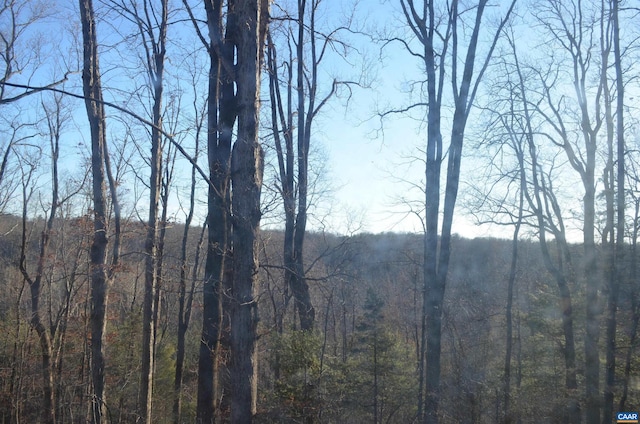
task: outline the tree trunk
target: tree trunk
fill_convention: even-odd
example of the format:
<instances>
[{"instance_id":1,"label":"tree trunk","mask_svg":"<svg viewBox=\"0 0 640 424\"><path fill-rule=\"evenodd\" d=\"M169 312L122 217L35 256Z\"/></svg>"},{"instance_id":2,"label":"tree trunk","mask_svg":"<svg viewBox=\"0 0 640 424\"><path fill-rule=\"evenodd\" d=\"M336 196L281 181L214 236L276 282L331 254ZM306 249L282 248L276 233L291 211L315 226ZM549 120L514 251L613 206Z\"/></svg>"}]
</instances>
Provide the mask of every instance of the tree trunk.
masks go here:
<instances>
[{"instance_id":1,"label":"tree trunk","mask_svg":"<svg viewBox=\"0 0 640 424\"><path fill-rule=\"evenodd\" d=\"M638 339L638 330L640 322L640 305L637 285L634 284L637 280L637 248L638 234L640 230L640 201L635 198L635 210L633 220L633 227L629 266L629 280L633 287L630 294L631 302L631 328L629 334L629 347L625 359L624 373L622 393L619 402L618 411L624 411L628 397L632 365L632 361L634 357L634 352Z\"/></svg>"},{"instance_id":2,"label":"tree trunk","mask_svg":"<svg viewBox=\"0 0 640 424\"><path fill-rule=\"evenodd\" d=\"M585 369L586 391L585 407L587 424L600 424L600 397L599 388L600 368L599 341L600 323L599 284L597 260L597 252L595 244L595 179L593 174L595 162L595 152L593 152L593 162L588 159L587 166L587 179L585 183L584 210L584 249L586 296L586 327L584 348L585 352ZM587 158L592 156L588 153Z\"/></svg>"},{"instance_id":3,"label":"tree trunk","mask_svg":"<svg viewBox=\"0 0 640 424\"><path fill-rule=\"evenodd\" d=\"M625 132L624 123L624 85L621 56L619 17L619 0L612 0L611 18L613 25L614 63L616 79L617 103L616 113L617 137L616 180L617 180L615 209L617 210L616 236L615 245L613 249L613 264L612 275L609 281L609 289L607 305L606 381L603 412L604 422L608 423L612 422L614 410L615 374L616 360L616 344L617 314L619 290L620 284L628 278L624 270L625 260L625 246L624 242L625 232L625 159L626 152L624 136ZM611 240L612 246L615 241Z\"/></svg>"},{"instance_id":4,"label":"tree trunk","mask_svg":"<svg viewBox=\"0 0 640 424\"><path fill-rule=\"evenodd\" d=\"M43 398L42 421L47 424L54 424L56 403L54 395L53 350L49 332L42 321L40 303L42 280L45 259L48 254L49 237L55 216L55 206L53 201L47 225L42 231L36 276L32 279L29 275L26 268L26 250L27 244L26 240L27 208L27 195L25 186L23 208L22 241L20 264L20 269L30 288L31 300L31 325L38 336L41 352L41 367L43 386Z\"/></svg>"},{"instance_id":5,"label":"tree trunk","mask_svg":"<svg viewBox=\"0 0 640 424\"><path fill-rule=\"evenodd\" d=\"M235 15L232 1L229 5L230 12L227 16L227 29L225 34L222 27L223 5L221 0L206 0L205 5L210 37L208 49L210 58L207 136L209 171L211 184L208 189L208 239L203 292L203 324L199 357L198 378L197 423L214 423L218 399L218 378L217 373L218 361L215 355L218 349L223 314L221 297L223 293L222 282L225 270L227 252L229 248L229 170L232 130L236 116L235 99L230 64L234 63L234 49Z\"/></svg>"},{"instance_id":6,"label":"tree trunk","mask_svg":"<svg viewBox=\"0 0 640 424\"><path fill-rule=\"evenodd\" d=\"M522 223L524 206L524 190L526 190L526 180L523 168L520 172L520 188L519 199L518 218L515 225L512 242L512 254L509 273L507 291L507 302L505 314L506 324L506 332L505 339L506 343L503 382L503 418L504 422L510 422L511 418L510 406L511 396L511 366L513 346L513 303L514 289L517 273L519 236L520 228Z\"/></svg>"},{"instance_id":7,"label":"tree trunk","mask_svg":"<svg viewBox=\"0 0 640 424\"><path fill-rule=\"evenodd\" d=\"M538 237L544 264L548 272L554 277L560 294L560 309L562 316L562 326L565 344L563 350L565 369L566 404L564 410L567 421L573 423L580 422L580 408L578 396L574 327L573 320L574 316L570 289L565 275L563 259L559 259L556 264L552 260L547 239L547 227L551 227L557 244L560 249L560 258L568 250L562 217L553 191L546 181L538 160L537 146L534 141L534 132L532 126L532 115L530 111L530 105L525 87L525 82L514 41L510 39L518 79L517 96L523 103L514 109L522 108L524 121L524 128L509 129L510 135L515 142L514 146L519 165L520 172L525 173L525 166L529 166L531 170L531 180L528 184L532 186L533 193L528 193L526 180L521 181L521 189L534 215L538 229ZM530 165L525 165L525 151L529 151ZM521 144L519 135L522 130L525 143ZM560 221L556 226L555 220Z\"/></svg>"},{"instance_id":8,"label":"tree trunk","mask_svg":"<svg viewBox=\"0 0 640 424\"><path fill-rule=\"evenodd\" d=\"M145 277L142 324L143 328L142 355L139 412L142 419L146 424L151 424L152 420L153 381L155 369L155 356L158 308L157 302L160 273L160 258L158 230L158 215L162 184L162 166L163 162L162 139L162 128L163 104L165 47L168 13L167 0L162 0L159 31L156 39L153 33L149 36L150 46L144 46L149 51L153 51L152 55L147 57L148 63L146 63L149 79L152 83L153 99L152 121L154 125L151 130L151 151L148 214L147 231L145 243ZM147 34L141 33L143 40L147 40ZM146 22L149 27L153 26L153 22ZM143 18L136 13L137 20Z\"/></svg>"},{"instance_id":9,"label":"tree trunk","mask_svg":"<svg viewBox=\"0 0 640 424\"><path fill-rule=\"evenodd\" d=\"M79 0L83 39L83 87L85 102L91 133L91 168L93 180L92 190L94 223L94 233L90 251L91 275L91 308L90 321L91 325L92 381L92 407L93 423L100 424L106 420L105 367L103 342L106 324L106 311L108 300L108 272L106 260L107 238L107 225L108 221L105 188L105 174L104 167L106 143L105 115L102 96L98 58L96 28L92 0Z\"/></svg>"},{"instance_id":10,"label":"tree trunk","mask_svg":"<svg viewBox=\"0 0 640 424\"><path fill-rule=\"evenodd\" d=\"M180 277L178 297L178 314L176 360L174 383L174 392L173 415L174 424L179 424L181 420L181 397L185 352L185 340L191 317L192 304L199 267L201 249L206 228L206 223L202 230L197 246L193 265L190 289L187 293L188 265L187 260L189 233L195 209L196 173L195 167L192 167L191 176L191 184L189 202L189 207L186 218L181 244ZM194 108L197 117L196 121L195 142L195 151L194 158L199 157L200 143L200 132L202 124L197 108Z\"/></svg>"},{"instance_id":11,"label":"tree trunk","mask_svg":"<svg viewBox=\"0 0 640 424\"><path fill-rule=\"evenodd\" d=\"M272 105L271 118L278 161L281 186L281 193L285 215L285 227L283 253L284 259L284 278L286 286L291 289L295 307L294 313L298 315L301 330L305 331L312 330L315 322L315 310L312 304L304 264L304 246L308 213L309 177L309 155L312 127L315 117L325 103L335 92L334 87L325 98L320 100L316 99L319 84L317 75L321 59L318 54L316 44L315 15L319 2L312 0L309 9L306 0L297 2L297 17L288 37L292 37L295 50L284 63L285 75L281 78L278 72L282 65L278 61L276 48L270 36L268 44L268 68L270 72L270 97ZM286 100L282 96L280 79L285 80ZM280 138L281 132L285 142L284 150ZM294 126L294 115L297 121ZM294 137L296 141L294 150Z\"/></svg>"},{"instance_id":12,"label":"tree trunk","mask_svg":"<svg viewBox=\"0 0 640 424\"><path fill-rule=\"evenodd\" d=\"M297 212L293 233L292 260L289 281L295 301L296 309L299 316L301 330L306 331L312 330L315 318L315 311L311 303L308 285L305 276L303 257L303 249L306 229L308 202L308 171L310 139L310 129L313 118L313 105L316 87L311 87L313 91L309 93L309 114L305 109L305 79L308 78L305 73L304 47L306 0L300 0L298 4L298 38L296 44L297 82L296 80L297 102L297 133L298 199ZM311 40L316 36L313 32L314 19L312 14L311 23ZM309 65L315 70L318 64L314 62ZM316 6L312 4L312 12ZM317 83L314 78L313 83Z\"/></svg>"},{"instance_id":13,"label":"tree trunk","mask_svg":"<svg viewBox=\"0 0 640 424\"><path fill-rule=\"evenodd\" d=\"M477 4L474 23L468 23L471 31L462 69L462 79L458 85L458 62L462 56L458 51L458 27L463 14L458 11L458 1L453 1L446 16L440 16L434 3L426 1L416 7L414 0L401 0L400 3L407 22L422 45L423 50L420 54L426 75L427 100L427 129L425 183L425 227L423 272L424 276L423 309L419 365L418 422L437 423L440 397L441 347L443 303L447 278L451 245L451 230L458 190L463 142L467 120L478 86L487 67L499 35L514 6L512 1L505 18L501 22L474 82L474 68L476 64L476 50L482 19L487 0L480 0ZM443 146L441 129L443 89L446 75L444 63L447 57L452 60L454 110L449 148L443 211L440 210ZM439 233L440 212L443 217L442 228ZM442 28L437 27L443 22Z\"/></svg>"},{"instance_id":14,"label":"tree trunk","mask_svg":"<svg viewBox=\"0 0 640 424\"><path fill-rule=\"evenodd\" d=\"M258 251L257 238L261 213L260 204L263 170L263 154L258 137L260 70L263 44L265 35L268 3L262 0L239 0L235 3L239 28L244 29L238 32L238 48L237 64L238 134L232 157L232 174L233 196L232 200L233 224L233 281L231 327L231 376L232 386L231 423L250 424L256 411L257 391L257 356L256 345L258 317L257 312L257 299Z\"/></svg>"},{"instance_id":15,"label":"tree trunk","mask_svg":"<svg viewBox=\"0 0 640 424\"><path fill-rule=\"evenodd\" d=\"M38 258L34 277L32 277L27 269L26 257L27 253L27 237L26 226L28 218L27 209L29 196L27 189L31 174L23 184L23 205L21 250L19 268L25 280L29 285L31 297L31 326L36 332L40 343L43 384L43 402L42 419L44 423L52 424L56 422L57 398L55 389L56 383L54 348L52 339L55 339L57 324L52 324L48 329L43 318L43 311L40 305L43 279L45 272L45 264L50 254L49 249L50 240L59 207L61 203L59 199L59 179L58 164L61 132L63 121L61 114L61 100L55 97L55 110L49 111L43 102L42 106L45 111L49 134L51 158L51 190L51 205L46 222L41 234Z\"/></svg>"},{"instance_id":16,"label":"tree trunk","mask_svg":"<svg viewBox=\"0 0 640 424\"><path fill-rule=\"evenodd\" d=\"M474 93L470 91L475 63L475 57L481 21L487 0L481 0L478 4L475 21L467 50L463 76L460 86L455 88L456 94L454 114L449 148L443 213L442 230L438 241L438 223L440 188L439 184L442 153L442 140L440 124L441 116L440 99L436 100L440 90L436 90L436 60L433 48L434 36L432 31L427 48L428 60L427 64L429 93L428 129L426 182L427 186L425 202L428 207L426 217L427 233L425 237L425 282L426 328L427 337L425 357L427 366L425 380L426 399L425 404L425 424L435 424L439 422L438 413L440 391L442 317L451 246L451 231L458 190L464 133ZM458 10L455 2L451 15L453 32L457 31ZM435 11L431 10L429 19L433 19ZM454 55L457 50L454 37ZM435 7L430 2L429 9Z\"/></svg>"}]
</instances>

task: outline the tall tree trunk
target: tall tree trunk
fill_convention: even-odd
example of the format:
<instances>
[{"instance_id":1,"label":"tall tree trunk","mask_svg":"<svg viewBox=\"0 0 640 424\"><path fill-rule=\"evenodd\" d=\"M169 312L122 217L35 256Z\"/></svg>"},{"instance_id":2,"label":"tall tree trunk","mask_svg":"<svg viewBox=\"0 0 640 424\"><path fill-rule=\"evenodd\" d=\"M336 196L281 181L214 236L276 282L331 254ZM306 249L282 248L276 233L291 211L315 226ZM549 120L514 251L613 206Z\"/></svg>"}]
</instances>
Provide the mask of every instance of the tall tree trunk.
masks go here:
<instances>
[{"instance_id":1,"label":"tall tree trunk","mask_svg":"<svg viewBox=\"0 0 640 424\"><path fill-rule=\"evenodd\" d=\"M427 97L427 129L425 183L425 214L423 311L421 337L421 348L419 366L418 421L431 424L439 422L442 325L444 299L451 248L451 231L458 190L464 134L468 117L480 82L491 58L500 33L514 6L512 1L505 18L501 21L485 58L480 63L480 70L475 76L476 52L482 19L487 1L480 0L475 8L474 23L468 23L471 30L465 54L459 52L458 26L462 26L462 13L458 9L458 1L453 1L445 17L440 16L434 2L425 1L417 5L414 0L399 0L408 24L424 48L420 55L426 75ZM443 139L441 129L443 88L446 76L444 63L449 58L452 62L452 83L454 107L445 185L443 211L440 210L443 148ZM463 56L462 77L458 83L458 64ZM439 220L442 212L442 230L439 232Z\"/></svg>"},{"instance_id":2,"label":"tall tree trunk","mask_svg":"<svg viewBox=\"0 0 640 424\"><path fill-rule=\"evenodd\" d=\"M584 274L586 290L586 326L584 347L585 351L585 370L586 390L585 407L587 424L600 424L600 395L599 391L600 367L599 342L600 322L599 285L597 251L595 243L595 144L586 146L587 153L586 158L584 180L585 193L583 206L584 216L583 236L584 254ZM596 141L590 139L590 144Z\"/></svg>"},{"instance_id":3,"label":"tall tree trunk","mask_svg":"<svg viewBox=\"0 0 640 424\"><path fill-rule=\"evenodd\" d=\"M91 308L90 321L91 325L92 383L92 408L93 422L99 424L106 421L105 366L103 342L106 324L106 311L108 300L108 289L109 279L106 259L108 218L107 213L104 164L106 148L106 127L98 58L96 28L92 0L79 0L83 39L83 89L91 136L91 168L93 180L92 190L93 204L94 232L90 252L91 274Z\"/></svg>"},{"instance_id":4,"label":"tall tree trunk","mask_svg":"<svg viewBox=\"0 0 640 424\"><path fill-rule=\"evenodd\" d=\"M295 46L295 51L289 50L289 57L279 63L276 47L270 34L268 38L268 68L270 73L269 90L272 107L271 119L278 162L282 197L285 215L285 228L283 252L284 260L284 279L287 287L293 295L295 308L294 313L298 315L301 330L305 331L312 330L315 322L315 310L312 303L304 265L304 250L309 204L309 156L314 119L325 104L335 93L337 82L333 82L329 91L323 98L318 98L319 83L318 74L323 57L323 49L328 45L328 39L318 43L320 36L316 29L316 13L320 4L319 0L297 1L296 18L288 29L287 37L290 43ZM286 97L282 95L281 84L283 84ZM282 146L281 137L285 140L285 147Z\"/></svg>"},{"instance_id":5,"label":"tall tree trunk","mask_svg":"<svg viewBox=\"0 0 640 424\"><path fill-rule=\"evenodd\" d=\"M586 290L586 312L585 353L586 405L585 410L588 424L600 424L600 363L599 344L600 322L600 302L599 298L600 280L598 273L598 254L595 242L595 180L596 140L595 134L589 134L585 139L586 157L583 182L585 190L583 207L584 215L583 237L585 266L584 271Z\"/></svg>"},{"instance_id":6,"label":"tall tree trunk","mask_svg":"<svg viewBox=\"0 0 640 424\"><path fill-rule=\"evenodd\" d=\"M158 308L157 302L160 273L160 258L158 228L158 219L159 207L162 184L162 166L163 162L162 139L162 129L164 77L164 67L168 9L167 0L162 0L157 39L154 33L146 34L140 24L140 34L143 40L148 40L150 46L145 45L145 50L152 52L146 59L147 73L152 84L153 100L152 121L154 125L151 129L151 152L147 232L145 242L145 277L142 324L143 330L141 376L139 407L139 413L143 421L148 424L152 421L153 378L154 374ZM153 27L155 22L145 22L149 27ZM138 20L143 19L135 11L135 15ZM150 16L146 15L147 19L151 20Z\"/></svg>"},{"instance_id":7,"label":"tall tree trunk","mask_svg":"<svg viewBox=\"0 0 640 424\"><path fill-rule=\"evenodd\" d=\"M624 243L625 227L625 159L626 151L624 137L624 84L621 60L620 31L619 24L619 0L612 0L611 18L613 25L614 63L616 80L617 104L615 115L616 119L616 148L617 152L616 163L616 186L612 179L611 184L616 187L616 203L615 208L617 212L616 233L616 240L610 240L612 246L613 260L607 298L606 355L605 388L603 411L603 423L612 423L614 407L616 353L616 344L617 314L619 290L620 284L626 280L627 276L624 270L625 259L625 247ZM609 101L605 107L609 109ZM613 168L610 173L613 175ZM613 216L613 207L611 212Z\"/></svg>"},{"instance_id":8,"label":"tall tree trunk","mask_svg":"<svg viewBox=\"0 0 640 424\"><path fill-rule=\"evenodd\" d=\"M507 289L507 303L505 312L506 326L506 332L505 339L506 343L503 382L503 416L504 422L508 422L512 419L510 410L511 402L511 377L513 342L513 304L514 288L517 274L518 258L519 234L523 218L524 204L524 190L526 190L526 181L524 169L520 169L520 185L518 215L514 230L512 242L512 254Z\"/></svg>"},{"instance_id":9,"label":"tall tree trunk","mask_svg":"<svg viewBox=\"0 0 640 424\"><path fill-rule=\"evenodd\" d=\"M623 386L622 393L619 402L618 410L623 412L626 408L626 403L628 398L632 366L632 361L635 356L635 350L638 343L638 330L640 326L640 302L638 302L638 296L637 292L632 294L631 311L632 311L631 326L629 340L629 345L625 359Z\"/></svg>"},{"instance_id":10,"label":"tall tree trunk","mask_svg":"<svg viewBox=\"0 0 640 424\"><path fill-rule=\"evenodd\" d=\"M433 49L433 33L427 51L430 57L428 67L432 75L427 84L434 84L429 90L429 106L428 119L429 133L427 149L427 180L426 205L437 203L427 216L427 234L425 238L425 249L435 249L430 253L425 253L429 261L425 263L426 319L427 339L425 357L427 366L425 381L426 396L425 409L426 415L425 424L439 423L438 412L440 393L442 319L445 291L451 248L451 232L460 176L460 170L465 128L475 93L472 84L480 25L486 4L486 0L479 0L474 24L466 55L462 79L459 87L455 88L455 107L449 148L441 234L439 238L440 245L438 250L438 222L440 189L435 180L440 178L440 166L442 151L442 137L440 133L440 121L441 117L440 100L435 101L438 92L435 88L435 57ZM457 31L458 6L456 1L451 12L453 41L453 56L457 53L456 35ZM481 79L483 68L475 83ZM435 126L433 133L430 126ZM453 57L454 63L459 59ZM430 184L435 187L428 188Z\"/></svg>"},{"instance_id":11,"label":"tall tree trunk","mask_svg":"<svg viewBox=\"0 0 640 424\"><path fill-rule=\"evenodd\" d=\"M197 422L207 424L215 421L215 412L218 400L218 361L216 357L220 335L223 312L222 307L223 281L230 241L228 220L230 207L229 176L232 130L236 117L235 97L233 84L234 42L236 6L233 1L229 1L225 32L223 28L223 2L219 0L205 0L205 7L209 29L209 42L207 46L210 57L207 135L207 143L210 184L208 188L208 239L203 292L203 324L199 356L198 375Z\"/></svg>"},{"instance_id":12,"label":"tall tree trunk","mask_svg":"<svg viewBox=\"0 0 640 424\"><path fill-rule=\"evenodd\" d=\"M192 165L191 176L191 184L189 200L189 206L185 221L181 245L180 276L178 299L178 317L177 340L175 373L174 382L174 392L173 415L174 424L179 424L181 420L181 398L185 352L185 340L191 317L192 304L200 261L201 247L204 239L206 224L203 226L196 250L191 276L191 287L187 293L187 280L189 276L188 267L188 244L190 228L193 218L195 207L196 185L196 169ZM194 158L198 158L200 150L200 132L203 120L197 107L193 107L196 115L195 146Z\"/></svg>"},{"instance_id":13,"label":"tall tree trunk","mask_svg":"<svg viewBox=\"0 0 640 424\"><path fill-rule=\"evenodd\" d=\"M26 192L26 186L23 186L22 238L19 268L23 276L29 285L31 294L31 324L38 336L40 342L43 380L43 422L54 423L57 415L59 399L59 393L55 390L61 381L56 373L56 356L54 352L54 346L56 337L60 336L59 329L64 336L64 329L60 328L59 321L54 322L53 317L49 318L51 324L47 326L40 303L42 294L42 286L45 275L45 265L50 254L49 249L50 241L59 208L62 204L59 198L59 180L58 163L60 151L60 139L64 118L62 114L62 98L55 96L54 101L54 109L50 111L43 101L42 107L45 112L50 144L51 162L51 205L46 222L41 234L38 260L33 278L28 271L26 261L27 238L26 229L28 196ZM68 307L60 306L57 319L64 319L62 315L68 314ZM68 304L70 295L68 291L65 300ZM58 355L58 364L62 363Z\"/></svg>"},{"instance_id":14,"label":"tall tree trunk","mask_svg":"<svg viewBox=\"0 0 640 424\"><path fill-rule=\"evenodd\" d=\"M204 282L203 289L203 322L199 356L198 375L197 422L205 424L213 422L214 410L214 354L218 341L219 335L221 307L219 290L222 273L227 242L225 227L225 222L227 215L223 209L223 202L217 192L216 187L209 186L208 191L208 211L207 226L208 232ZM216 141L210 139L215 137L217 126L214 121L213 125L209 124L209 134L210 140L209 148L210 175L212 183L220 181L216 150ZM210 93L213 78L218 79L210 74ZM213 103L210 97L209 104L210 109ZM209 111L209 119L214 118Z\"/></svg>"},{"instance_id":15,"label":"tall tree trunk","mask_svg":"<svg viewBox=\"0 0 640 424\"><path fill-rule=\"evenodd\" d=\"M27 282L23 280L15 302L15 322L14 327L15 331L11 335L13 339L13 345L11 357L11 369L9 383L9 396L12 406L7 414L3 414L3 419L7 416L7 422L12 423L19 423L21 411L21 398L20 394L21 390L23 374L21 370L23 362L23 344L21 334L22 324L21 305Z\"/></svg>"},{"instance_id":16,"label":"tall tree trunk","mask_svg":"<svg viewBox=\"0 0 640 424\"><path fill-rule=\"evenodd\" d=\"M257 308L258 246L257 240L260 218L260 199L263 171L263 152L258 139L260 72L268 12L268 2L263 0L237 0L236 7L238 27L243 29L237 33L237 67L238 133L237 140L234 145L232 159L232 173L233 195L232 199L233 225L233 279L231 327L231 376L232 384L231 423L250 424L256 411L257 393L257 353L256 349L258 317Z\"/></svg>"},{"instance_id":17,"label":"tall tree trunk","mask_svg":"<svg viewBox=\"0 0 640 424\"><path fill-rule=\"evenodd\" d=\"M310 301L309 288L305 276L303 257L304 243L306 228L308 204L308 173L310 138L310 128L313 118L313 104L315 100L315 92L316 86L311 86L312 92L308 93L309 97L309 109L310 113L305 110L305 80L306 76L304 55L305 42L304 37L306 29L305 24L306 0L300 0L298 4L298 38L296 44L297 82L296 80L297 100L297 133L298 199L297 212L293 232L293 245L291 249L292 254L290 268L289 281L295 301L296 308L300 321L300 330L310 331L313 327L315 316L315 311ZM315 6L312 1L311 9L312 13L310 25L311 31L310 37L312 41L315 39L314 28L315 21L313 13ZM314 71L318 68L315 61L310 65ZM314 78L313 83L317 83Z\"/></svg>"}]
</instances>

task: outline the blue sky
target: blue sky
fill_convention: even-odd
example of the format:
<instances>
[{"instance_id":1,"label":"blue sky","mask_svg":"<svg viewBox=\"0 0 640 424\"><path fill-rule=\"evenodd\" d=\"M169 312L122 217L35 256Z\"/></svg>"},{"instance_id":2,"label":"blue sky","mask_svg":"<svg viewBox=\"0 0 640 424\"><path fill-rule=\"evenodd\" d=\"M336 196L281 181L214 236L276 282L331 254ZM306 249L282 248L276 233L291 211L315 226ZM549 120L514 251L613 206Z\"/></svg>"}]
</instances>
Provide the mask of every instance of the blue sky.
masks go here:
<instances>
[{"instance_id":1,"label":"blue sky","mask_svg":"<svg viewBox=\"0 0 640 424\"><path fill-rule=\"evenodd\" d=\"M322 170L323 184L330 189L317 200L310 228L346 233L354 231L421 231L420 214L422 199L421 187L424 177L423 152L426 128L420 111L411 116L392 114L381 120L377 113L405 106L418 98L408 93L409 82L421 79L420 64L396 42L381 50L381 42L373 43L371 38L379 38L390 32L404 31L403 20L396 1L362 1L350 9L341 0L324 0L321 21L333 24L343 18L345 9L356 11L356 27L370 35L348 34L345 40L354 46L347 58L331 57L321 70L327 84L334 78L352 80L363 76L369 87L355 88L348 101L344 91L327 105L315 123L313 141L318 160L324 163ZM103 44L101 62L106 99L131 108L143 116L145 99L132 97L126 91L143 83L133 45L117 44L121 27L116 20L111 19L100 23L99 39ZM58 12L36 27L52 52L58 47L67 52L75 46L71 40L78 34L75 12L77 2L66 0L57 2ZM81 174L83 157L87 156L88 140L83 104L77 100L72 102L75 108L74 119L65 136L67 146L63 151L69 173ZM172 43L168 69L177 74L180 66L191 63L193 69L206 73L206 62L190 53L199 42L191 31L172 32L175 27L171 27L169 33ZM145 168L143 161L136 158L123 175L123 184L126 188L125 198L130 216L144 216L144 184L134 173ZM459 203L453 231L468 237L494 235L509 237L512 230L486 226L477 227ZM463 180L473 179L484 164L468 145L463 156ZM126 129L119 114L108 109L111 142L122 142ZM183 95L183 106L189 104L194 94L188 78L182 74L183 79L167 88L167 96L178 93ZM182 159L177 168L184 170L175 174L177 188L189 184L189 164ZM184 219L179 202L186 202L183 192L175 196L171 212L176 220ZM188 141L194 137L190 131L191 123L181 118L177 131ZM64 88L70 91L81 93L80 75L75 72ZM129 145L123 155L133 158L146 149L142 141L139 149ZM145 140L145 129L134 124L129 133L139 140ZM73 54L45 57L59 64L65 59L73 66ZM45 66L31 82L46 81L49 77ZM485 18L488 27L492 27L491 14L500 11L495 7ZM264 226L278 225L275 219L265 216ZM20 75L16 81L29 81L29 75ZM446 121L443 136L447 141ZM202 200L200 218L204 218ZM463 199L464 183L459 199ZM24 101L20 107L29 107Z\"/></svg>"},{"instance_id":2,"label":"blue sky","mask_svg":"<svg viewBox=\"0 0 640 424\"><path fill-rule=\"evenodd\" d=\"M423 149L426 142L426 129L420 111L409 117L398 114L390 114L382 119L378 114L409 105L416 95L407 93L408 82L423 79L419 61L409 55L399 43L391 43L381 49L382 42L372 43L367 37L353 38L364 45L358 48L367 63L371 87L357 90L348 103L338 97L317 121L322 144L328 153L331 173L337 189L333 196L345 211L361 221L361 229L372 232L397 231L422 232L422 225L417 213L423 201L421 189L424 178ZM405 31L403 17L396 2L372 2L359 4L369 33L380 39L387 33ZM487 226L479 227L458 208L453 231L471 237L493 235L509 237L509 230ZM477 158L465 154L465 168L477 167ZM339 216L335 225L345 231L344 217ZM345 65L343 72L358 71ZM448 134L444 131L445 143Z\"/></svg>"}]
</instances>

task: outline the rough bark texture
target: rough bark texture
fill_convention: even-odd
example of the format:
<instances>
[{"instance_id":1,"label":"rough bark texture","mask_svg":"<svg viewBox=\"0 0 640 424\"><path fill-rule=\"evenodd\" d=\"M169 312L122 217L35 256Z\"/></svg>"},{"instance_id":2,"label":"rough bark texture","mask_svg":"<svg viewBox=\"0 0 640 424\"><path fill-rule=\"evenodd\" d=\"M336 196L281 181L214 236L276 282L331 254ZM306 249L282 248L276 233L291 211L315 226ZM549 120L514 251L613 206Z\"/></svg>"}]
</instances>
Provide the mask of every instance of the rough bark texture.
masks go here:
<instances>
[{"instance_id":1,"label":"rough bark texture","mask_svg":"<svg viewBox=\"0 0 640 424\"><path fill-rule=\"evenodd\" d=\"M220 337L222 317L223 278L227 253L229 249L229 167L231 151L231 136L236 114L232 75L228 64L233 63L234 51L233 39L235 16L233 2L229 2L230 12L227 16L227 30L225 35L222 22L223 10L222 0L205 0L205 6L209 31L209 42L208 47L210 60L207 135L207 144L210 185L208 189L208 239L203 292L203 321L198 370L197 423L214 423L218 399L217 368L216 354Z\"/></svg>"},{"instance_id":2,"label":"rough bark texture","mask_svg":"<svg viewBox=\"0 0 640 424\"><path fill-rule=\"evenodd\" d=\"M236 5L238 25L242 30L238 32L237 63L238 137L233 149L232 161L233 261L233 281L231 327L231 376L232 386L231 423L250 424L256 411L257 389L257 366L256 333L258 320L257 305L258 250L257 239L261 214L260 209L260 196L262 184L263 154L258 138L260 66L266 16L266 3L261 0L237 0Z\"/></svg>"},{"instance_id":3,"label":"rough bark texture","mask_svg":"<svg viewBox=\"0 0 640 424\"><path fill-rule=\"evenodd\" d=\"M98 59L96 30L92 0L79 0L83 39L83 88L91 135L91 156L92 188L94 223L94 233L90 251L91 275L91 309L90 318L91 332L92 402L93 422L98 424L106 421L105 378L105 368L103 342L106 324L106 311L108 299L108 285L109 279L106 258L108 240L107 235L107 213L104 164L106 144L105 114L102 99L102 92Z\"/></svg>"}]
</instances>

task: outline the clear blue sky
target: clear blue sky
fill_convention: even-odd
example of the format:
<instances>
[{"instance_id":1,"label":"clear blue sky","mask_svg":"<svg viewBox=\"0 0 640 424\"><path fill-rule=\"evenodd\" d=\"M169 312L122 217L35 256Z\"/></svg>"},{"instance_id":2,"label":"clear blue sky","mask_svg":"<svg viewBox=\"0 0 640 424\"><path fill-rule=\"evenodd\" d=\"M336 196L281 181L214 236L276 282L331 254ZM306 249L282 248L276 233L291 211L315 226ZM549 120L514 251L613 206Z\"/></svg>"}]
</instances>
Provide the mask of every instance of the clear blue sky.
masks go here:
<instances>
[{"instance_id":1,"label":"clear blue sky","mask_svg":"<svg viewBox=\"0 0 640 424\"><path fill-rule=\"evenodd\" d=\"M347 232L356 230L373 232L392 231L422 231L418 213L422 201L421 184L424 178L424 166L422 162L426 128L421 122L419 113L410 118L391 114L382 122L376 113L405 106L411 102L407 89L407 81L421 79L419 63L396 42L381 51L380 44L372 43L369 36L350 34L347 41L356 47L345 61L334 56L321 71L329 84L333 77L353 80L365 71L365 79L372 84L367 88L355 88L349 102L344 95L331 101L316 121L313 140L320 158L326 157L324 179L333 188L317 204L311 224L312 229L326 228L331 231ZM140 107L140 99L132 99L123 85L142 83L128 78L135 73L137 57L133 53L132 47L103 45L101 63L107 99L132 108ZM356 6L356 25L375 37L404 27L397 1L366 0ZM59 11L38 28L51 41L61 39L65 49L73 49L72 38L78 36L78 27L73 25L77 6L74 1L58 1ZM63 151L70 171L82 164L80 142L88 140L83 105L75 100L75 121L66 134L67 148ZM453 231L465 236L492 235L509 236L509 231L488 227L479 228L463 215L463 209L459 206ZM129 185L127 191L130 215L141 213L134 208L137 201L143 206L145 199L141 183L130 170L124 178ZM321 17L326 22L343 17L346 3L338 0L325 0ZM102 21L98 29L100 42L110 44L119 40L117 21ZM170 32L169 37L183 48L181 55L198 43L193 34ZM123 137L123 129L114 111L109 109L109 127L113 137ZM181 90L185 95L185 105L192 95L186 79L166 91ZM65 89L81 93L79 74L73 74ZM479 165L469 150L463 159L466 172ZM176 60L173 56L169 62L169 69L193 60L186 56ZM188 171L177 177L176 184L188 184ZM175 197L173 211L177 220L183 217ZM134 132L144 139L144 131L138 127ZM126 154L136 155L136 151L130 146ZM39 80L45 81L49 76L41 73ZM133 167L144 168L139 160ZM180 166L188 170L188 164L183 161ZM145 114L137 108L136 113Z\"/></svg>"},{"instance_id":2,"label":"clear blue sky","mask_svg":"<svg viewBox=\"0 0 640 424\"><path fill-rule=\"evenodd\" d=\"M395 231L422 231L422 225L417 213L423 202L421 189L424 179L423 151L426 140L426 128L420 120L421 111L409 118L400 114L391 114L382 119L377 114L396 108L401 108L412 102L407 89L407 81L423 79L419 61L409 55L399 43L392 43L382 50L381 43L373 45L367 37L353 37L359 52L364 57L372 87L355 90L352 98L345 104L344 99L335 99L318 120L319 140L329 156L329 167L335 187L334 225L342 231L347 231L360 221L362 230L372 232ZM359 3L358 10L369 33L381 37L385 33L401 31L404 24L398 2L371 1ZM510 230L488 226L478 227L459 207L454 223L454 232L470 237L492 235L509 237ZM465 169L478 167L477 158L465 154ZM358 73L360 63L352 60L357 66L340 68L343 74ZM349 214L356 223L344 216ZM448 135L444 132L445 143Z\"/></svg>"}]
</instances>

